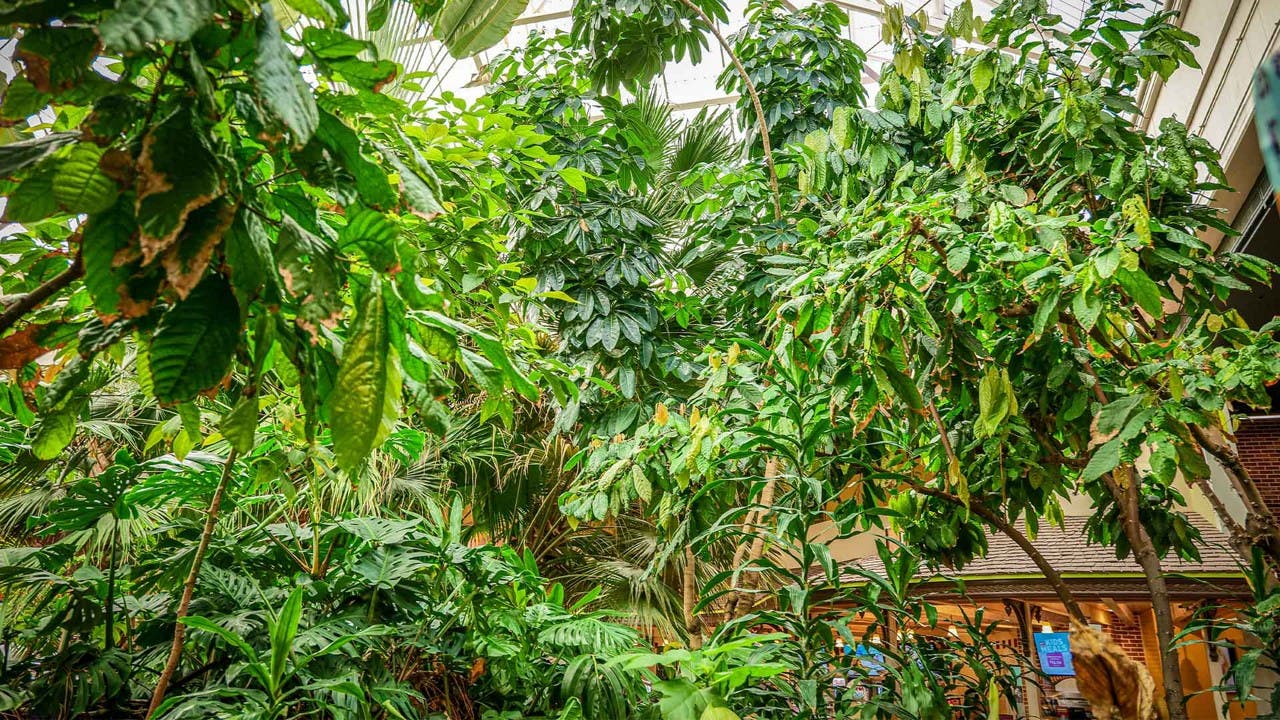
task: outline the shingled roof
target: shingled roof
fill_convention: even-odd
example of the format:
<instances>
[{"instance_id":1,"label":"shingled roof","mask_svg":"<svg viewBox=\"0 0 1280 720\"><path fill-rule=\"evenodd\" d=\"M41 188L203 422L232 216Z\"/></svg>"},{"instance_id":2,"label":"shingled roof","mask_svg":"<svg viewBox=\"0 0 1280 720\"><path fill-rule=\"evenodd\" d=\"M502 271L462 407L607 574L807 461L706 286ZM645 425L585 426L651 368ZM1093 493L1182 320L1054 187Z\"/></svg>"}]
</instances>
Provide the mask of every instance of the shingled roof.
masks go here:
<instances>
[{"instance_id":1,"label":"shingled roof","mask_svg":"<svg viewBox=\"0 0 1280 720\"><path fill-rule=\"evenodd\" d=\"M1033 544L1070 583L1097 587L1098 592L1120 590L1126 582L1144 583L1141 569L1131 555L1117 560L1113 548L1089 543L1084 531L1085 517L1066 517L1063 527L1043 524ZM966 583L983 582L998 583L1002 593L1020 587L1043 587L1043 575L1024 551L1004 534L988 533L989 548L985 557L976 558L959 571L943 569L942 574L965 579ZM1239 586L1240 570L1236 554L1229 548L1227 535L1192 514L1191 520L1202 533L1201 562L1189 561L1170 555L1161 560L1166 574L1216 580L1215 585ZM884 574L884 566L878 557L871 556L848 564L879 574ZM1222 587L1204 587L1204 594L1216 594ZM1181 583L1184 589L1192 589L1194 579ZM927 568L922 568L920 575L923 579L932 575ZM1025 522L1018 522L1018 528L1025 532ZM857 581L856 576L846 575L847 581Z\"/></svg>"}]
</instances>

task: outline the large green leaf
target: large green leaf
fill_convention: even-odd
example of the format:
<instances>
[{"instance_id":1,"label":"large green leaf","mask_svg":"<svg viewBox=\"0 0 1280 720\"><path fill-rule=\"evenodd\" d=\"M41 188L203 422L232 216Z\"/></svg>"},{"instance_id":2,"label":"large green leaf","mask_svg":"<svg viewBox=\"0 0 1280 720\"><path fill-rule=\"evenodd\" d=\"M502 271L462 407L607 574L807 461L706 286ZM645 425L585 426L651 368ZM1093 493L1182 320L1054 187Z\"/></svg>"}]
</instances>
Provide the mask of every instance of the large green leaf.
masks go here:
<instances>
[{"instance_id":1,"label":"large green leaf","mask_svg":"<svg viewBox=\"0 0 1280 720\"><path fill-rule=\"evenodd\" d=\"M356 190L365 204L375 209L389 210L396 206L398 199L389 182L386 171L362 155L360 136L335 115L322 110L319 116L319 123L314 140L328 150L354 178Z\"/></svg>"},{"instance_id":2,"label":"large green leaf","mask_svg":"<svg viewBox=\"0 0 1280 720\"><path fill-rule=\"evenodd\" d=\"M401 380L397 359L390 340L386 305L379 280L376 275L365 298L352 335L345 345L331 400L330 416L335 455L340 466L349 471L359 467L373 450L385 439L399 415Z\"/></svg>"},{"instance_id":3,"label":"large green leaf","mask_svg":"<svg viewBox=\"0 0 1280 720\"><path fill-rule=\"evenodd\" d=\"M235 297L226 281L215 274L202 281L186 299L174 304L162 317L152 339L149 361L154 395L162 402L173 403L189 400L220 382L228 372L239 336L240 326L240 311Z\"/></svg>"},{"instance_id":4,"label":"large green leaf","mask_svg":"<svg viewBox=\"0 0 1280 720\"><path fill-rule=\"evenodd\" d=\"M299 146L306 144L315 132L319 122L319 114L311 88L300 74L297 60L286 43L269 4L265 4L258 25L258 52L255 61L253 75L265 104L293 133L294 145Z\"/></svg>"},{"instance_id":5,"label":"large green leaf","mask_svg":"<svg viewBox=\"0 0 1280 720\"><path fill-rule=\"evenodd\" d=\"M431 219L444 212L444 207L440 204L432 187L416 172L404 164L392 151L384 149L383 153L386 158L395 168L400 179L401 191L412 209L427 219Z\"/></svg>"},{"instance_id":6,"label":"large green leaf","mask_svg":"<svg viewBox=\"0 0 1280 720\"><path fill-rule=\"evenodd\" d=\"M302 14L327 24L345 23L348 19L342 6L340 0L284 0L286 5Z\"/></svg>"},{"instance_id":7,"label":"large green leaf","mask_svg":"<svg viewBox=\"0 0 1280 720\"><path fill-rule=\"evenodd\" d=\"M33 223L46 219L59 211L53 192L53 184L60 164L60 157L50 157L35 167L8 197L3 216L6 221L22 223Z\"/></svg>"},{"instance_id":8,"label":"large green leaf","mask_svg":"<svg viewBox=\"0 0 1280 720\"><path fill-rule=\"evenodd\" d=\"M149 43L157 41L171 41L178 42L188 40L203 26L212 19L213 9L211 0L120 0L116 10L99 25L99 33L106 47L127 52L135 52L144 49Z\"/></svg>"},{"instance_id":9,"label":"large green leaf","mask_svg":"<svg viewBox=\"0 0 1280 720\"><path fill-rule=\"evenodd\" d=\"M529 0L447 0L432 19L434 36L446 46L452 56L459 58L468 57L493 46L504 38L514 22L524 12Z\"/></svg>"},{"instance_id":10,"label":"large green leaf","mask_svg":"<svg viewBox=\"0 0 1280 720\"><path fill-rule=\"evenodd\" d=\"M117 185L99 169L99 163L104 151L96 145L89 143L81 143L74 146L60 165L53 181L53 193L59 204L69 212L90 214L104 210L112 205L117 195Z\"/></svg>"},{"instance_id":11,"label":"large green leaf","mask_svg":"<svg viewBox=\"0 0 1280 720\"><path fill-rule=\"evenodd\" d=\"M253 450L256 427L258 420L259 402L256 396L243 398L222 418L219 428L223 436L238 453L245 454Z\"/></svg>"},{"instance_id":12,"label":"large green leaf","mask_svg":"<svg viewBox=\"0 0 1280 720\"><path fill-rule=\"evenodd\" d=\"M41 421L31 446L32 455L41 460L53 460L69 445L75 434L76 420L79 410L79 403L73 403L44 416Z\"/></svg>"},{"instance_id":13,"label":"large green leaf","mask_svg":"<svg viewBox=\"0 0 1280 720\"><path fill-rule=\"evenodd\" d=\"M225 259L230 267L232 284L243 297L249 298L256 297L265 288L268 294L273 294L277 283L274 271L275 262L270 243L270 239L258 216L241 208L226 235L224 246Z\"/></svg>"},{"instance_id":14,"label":"large green leaf","mask_svg":"<svg viewBox=\"0 0 1280 720\"><path fill-rule=\"evenodd\" d=\"M1122 442L1118 438L1109 441L1095 449L1090 459L1082 473L1082 480L1087 482L1095 480L1119 466L1121 459Z\"/></svg>"},{"instance_id":15,"label":"large green leaf","mask_svg":"<svg viewBox=\"0 0 1280 720\"><path fill-rule=\"evenodd\" d=\"M271 651L270 660L270 672L271 684L269 689L273 694L278 691L284 678L288 657L292 654L294 641L297 635L302 611L302 596L303 588L297 587L291 594L270 626Z\"/></svg>"}]
</instances>

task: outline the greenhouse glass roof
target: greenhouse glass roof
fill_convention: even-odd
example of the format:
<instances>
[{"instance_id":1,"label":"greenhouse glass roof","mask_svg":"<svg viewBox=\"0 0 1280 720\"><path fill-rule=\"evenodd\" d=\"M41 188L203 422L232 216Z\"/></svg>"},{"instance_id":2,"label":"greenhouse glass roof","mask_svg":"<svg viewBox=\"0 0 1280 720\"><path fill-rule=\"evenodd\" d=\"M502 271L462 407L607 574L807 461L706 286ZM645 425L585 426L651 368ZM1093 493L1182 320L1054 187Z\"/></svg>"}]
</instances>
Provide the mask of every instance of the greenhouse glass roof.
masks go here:
<instances>
[{"instance_id":1,"label":"greenhouse glass roof","mask_svg":"<svg viewBox=\"0 0 1280 720\"><path fill-rule=\"evenodd\" d=\"M447 91L469 100L483 94L483 68L490 59L506 51L523 46L531 33L553 34L571 29L573 0L533 0L503 42L471 58L454 59L415 17L407 4L396 4L385 27L374 33L367 32L367 0L346 0L351 18L353 34L364 35L372 39L384 55L402 64L405 74L425 72L432 75L418 82L424 90L408 94L411 100L439 95ZM669 64L656 85L677 111L728 104L737 99L716 87L716 80L729 62L720 49L713 46L697 64L687 61ZM866 85L875 86L876 71L891 58L891 50L881 40L881 21L884 5L880 0L831 0L848 14L847 36L868 53ZM902 5L909 14L924 11L932 24L940 26L960 0L909 0ZM1089 4L1088 0L1049 0L1049 8L1070 23L1078 21ZM719 26L727 37L744 25L747 0L727 0L728 22ZM1165 6L1163 0L1139 0L1140 8L1125 14L1131 19L1141 19ZM973 3L977 14L988 18L997 1L977 0ZM796 9L814 4L815 0L781 0Z\"/></svg>"}]
</instances>

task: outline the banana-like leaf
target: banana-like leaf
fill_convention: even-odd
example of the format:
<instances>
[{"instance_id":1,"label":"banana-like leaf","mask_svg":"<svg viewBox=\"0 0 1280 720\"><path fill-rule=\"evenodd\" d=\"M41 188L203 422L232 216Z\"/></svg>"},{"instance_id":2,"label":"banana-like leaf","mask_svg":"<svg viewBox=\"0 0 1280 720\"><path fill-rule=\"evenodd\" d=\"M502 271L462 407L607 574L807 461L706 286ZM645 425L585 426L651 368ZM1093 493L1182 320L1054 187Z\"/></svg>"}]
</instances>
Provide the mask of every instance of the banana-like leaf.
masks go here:
<instances>
[{"instance_id":1,"label":"banana-like leaf","mask_svg":"<svg viewBox=\"0 0 1280 720\"><path fill-rule=\"evenodd\" d=\"M433 31L436 38L442 42L453 56L459 58L468 57L493 46L504 38L516 19L523 13L529 0L447 0L433 18Z\"/></svg>"}]
</instances>

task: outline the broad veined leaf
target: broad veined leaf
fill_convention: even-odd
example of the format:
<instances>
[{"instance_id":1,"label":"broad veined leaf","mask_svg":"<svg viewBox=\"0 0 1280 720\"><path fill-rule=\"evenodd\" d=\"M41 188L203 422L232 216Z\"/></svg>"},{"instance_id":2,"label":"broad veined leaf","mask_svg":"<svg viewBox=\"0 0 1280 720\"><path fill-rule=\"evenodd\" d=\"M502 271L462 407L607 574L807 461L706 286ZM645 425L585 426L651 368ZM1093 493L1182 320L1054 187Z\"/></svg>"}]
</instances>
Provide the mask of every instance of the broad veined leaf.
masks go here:
<instances>
[{"instance_id":1,"label":"broad veined leaf","mask_svg":"<svg viewBox=\"0 0 1280 720\"><path fill-rule=\"evenodd\" d=\"M347 224L339 234L339 241L344 252L355 248L364 254L374 268L381 272L389 271L396 262L395 243L399 232L397 226L383 214L358 204L349 208L347 214Z\"/></svg>"},{"instance_id":2,"label":"broad veined leaf","mask_svg":"<svg viewBox=\"0 0 1280 720\"><path fill-rule=\"evenodd\" d=\"M43 416L31 445L32 454L39 460L52 460L58 457L74 438L80 403L72 403Z\"/></svg>"},{"instance_id":3,"label":"broad veined leaf","mask_svg":"<svg viewBox=\"0 0 1280 720\"><path fill-rule=\"evenodd\" d=\"M353 38L345 32L324 28L308 27L303 30L302 37L303 42L317 58L328 59L357 56L366 51L374 51L374 46L367 41Z\"/></svg>"},{"instance_id":4,"label":"broad veined leaf","mask_svg":"<svg viewBox=\"0 0 1280 720\"><path fill-rule=\"evenodd\" d=\"M150 43L157 41L168 41L179 42L188 40L202 27L212 19L213 11L211 0L120 0L115 11L106 17L97 28L105 46L113 49L128 52L140 51Z\"/></svg>"},{"instance_id":5,"label":"broad veined leaf","mask_svg":"<svg viewBox=\"0 0 1280 720\"><path fill-rule=\"evenodd\" d=\"M344 347L331 401L330 415L335 455L340 466L350 472L359 467L373 450L380 445L399 416L401 381L399 366L389 335L389 325L380 279L375 275L362 305L351 336Z\"/></svg>"},{"instance_id":6,"label":"broad veined leaf","mask_svg":"<svg viewBox=\"0 0 1280 720\"><path fill-rule=\"evenodd\" d=\"M321 110L319 114L319 123L313 140L329 150L355 179L356 190L365 204L376 209L389 210L396 206L398 199L390 184L385 170L365 157L361 151L361 138L356 132L331 113Z\"/></svg>"},{"instance_id":7,"label":"broad veined leaf","mask_svg":"<svg viewBox=\"0 0 1280 720\"><path fill-rule=\"evenodd\" d=\"M69 212L77 214L91 214L104 210L112 205L117 195L117 185L99 169L99 163L104 151L93 143L80 143L73 147L60 164L53 180L53 194L59 204Z\"/></svg>"},{"instance_id":8,"label":"broad veined leaf","mask_svg":"<svg viewBox=\"0 0 1280 720\"><path fill-rule=\"evenodd\" d=\"M245 455L253 449L255 433L258 420L259 404L258 397L244 397L223 417L219 427L221 433L236 451Z\"/></svg>"},{"instance_id":9,"label":"broad veined leaf","mask_svg":"<svg viewBox=\"0 0 1280 720\"><path fill-rule=\"evenodd\" d=\"M228 372L239 336L240 324L240 311L235 297L226 281L215 275L207 278L197 286L187 298L176 303L163 315L152 338L149 361L153 392L161 402L174 403L189 400L220 382Z\"/></svg>"},{"instance_id":10,"label":"broad veined leaf","mask_svg":"<svg viewBox=\"0 0 1280 720\"><path fill-rule=\"evenodd\" d=\"M21 140L0 146L0 177L7 177L24 168L33 165L60 148L78 141L80 137L79 132L59 132Z\"/></svg>"},{"instance_id":11,"label":"broad veined leaf","mask_svg":"<svg viewBox=\"0 0 1280 720\"><path fill-rule=\"evenodd\" d=\"M1095 480L1119 466L1121 459L1122 442L1118 439L1112 439L1095 449L1089 461L1083 471L1081 479L1087 482Z\"/></svg>"},{"instance_id":12,"label":"broad veined leaf","mask_svg":"<svg viewBox=\"0 0 1280 720\"><path fill-rule=\"evenodd\" d=\"M294 145L299 146L306 144L315 132L319 122L319 115L312 90L300 74L297 60L286 43L269 4L265 4L258 23L258 51L254 66L254 78L264 101L271 110L293 133Z\"/></svg>"},{"instance_id":13,"label":"broad veined leaf","mask_svg":"<svg viewBox=\"0 0 1280 720\"><path fill-rule=\"evenodd\" d=\"M4 219L11 222L30 223L41 221L57 213L58 205L53 193L53 184L60 162L59 157L50 157L35 167L8 197L4 210Z\"/></svg>"},{"instance_id":14,"label":"broad veined leaf","mask_svg":"<svg viewBox=\"0 0 1280 720\"><path fill-rule=\"evenodd\" d=\"M995 65L991 53L987 52L982 55L973 65L970 70L970 79L980 98L986 91L990 86L995 75Z\"/></svg>"},{"instance_id":15,"label":"broad veined leaf","mask_svg":"<svg viewBox=\"0 0 1280 720\"><path fill-rule=\"evenodd\" d=\"M268 293L273 292L277 283L274 260L269 238L259 217L250 211L241 208L227 232L224 250L227 263L230 267L231 282L238 293L247 298L255 297L265 289Z\"/></svg>"},{"instance_id":16,"label":"broad veined leaf","mask_svg":"<svg viewBox=\"0 0 1280 720\"><path fill-rule=\"evenodd\" d=\"M390 14L391 0L372 0L369 4L366 20L367 29L371 32L375 32L381 29L385 24Z\"/></svg>"},{"instance_id":17,"label":"broad veined leaf","mask_svg":"<svg viewBox=\"0 0 1280 720\"><path fill-rule=\"evenodd\" d=\"M400 181L401 190L410 206L416 213L429 220L444 212L443 206L439 203L435 192L427 182L413 170L405 165L390 149L384 149L383 153L387 160L396 168Z\"/></svg>"},{"instance_id":18,"label":"broad veined leaf","mask_svg":"<svg viewBox=\"0 0 1280 720\"><path fill-rule=\"evenodd\" d=\"M149 263L174 241L190 213L197 208L207 204L222 193L223 183L216 158L208 145L203 129L189 109L180 109L152 129L144 138L138 164L139 169L136 214L141 231L140 238L143 261Z\"/></svg>"},{"instance_id":19,"label":"broad veined leaf","mask_svg":"<svg viewBox=\"0 0 1280 720\"><path fill-rule=\"evenodd\" d=\"M284 0L286 5L306 16L323 22L327 24L336 24L346 22L346 14L339 2L327 0Z\"/></svg>"},{"instance_id":20,"label":"broad veined leaf","mask_svg":"<svg viewBox=\"0 0 1280 720\"><path fill-rule=\"evenodd\" d=\"M581 193L586 193L586 185L585 174L576 167L566 166L556 171L565 182L571 187Z\"/></svg>"},{"instance_id":21,"label":"broad veined leaf","mask_svg":"<svg viewBox=\"0 0 1280 720\"><path fill-rule=\"evenodd\" d=\"M1124 290L1146 313L1155 318L1163 317L1163 301L1159 286L1144 272L1140 269L1130 269L1122 267L1116 272L1115 278Z\"/></svg>"},{"instance_id":22,"label":"broad veined leaf","mask_svg":"<svg viewBox=\"0 0 1280 720\"><path fill-rule=\"evenodd\" d=\"M1017 404L1007 369L998 370L993 366L989 366L979 384L979 399L980 415L975 430L979 437L990 437L998 432L1002 423L1017 412Z\"/></svg>"},{"instance_id":23,"label":"broad veined leaf","mask_svg":"<svg viewBox=\"0 0 1280 720\"><path fill-rule=\"evenodd\" d=\"M498 43L505 37L514 22L526 8L529 0L446 0L432 20L433 33L446 47L455 58L469 57Z\"/></svg>"}]
</instances>

